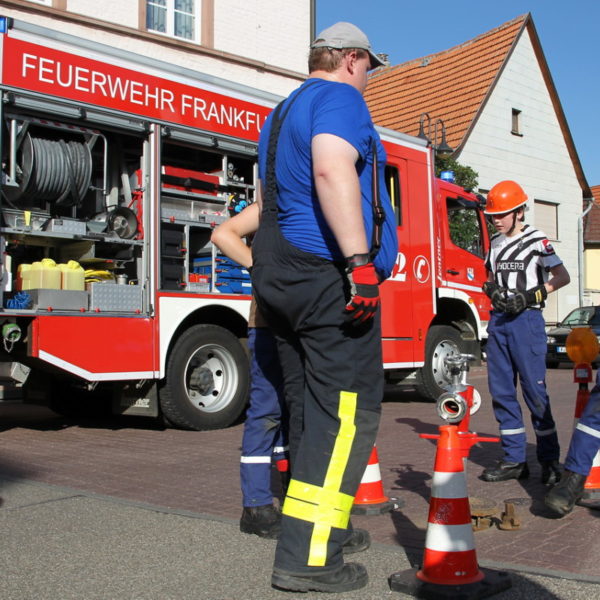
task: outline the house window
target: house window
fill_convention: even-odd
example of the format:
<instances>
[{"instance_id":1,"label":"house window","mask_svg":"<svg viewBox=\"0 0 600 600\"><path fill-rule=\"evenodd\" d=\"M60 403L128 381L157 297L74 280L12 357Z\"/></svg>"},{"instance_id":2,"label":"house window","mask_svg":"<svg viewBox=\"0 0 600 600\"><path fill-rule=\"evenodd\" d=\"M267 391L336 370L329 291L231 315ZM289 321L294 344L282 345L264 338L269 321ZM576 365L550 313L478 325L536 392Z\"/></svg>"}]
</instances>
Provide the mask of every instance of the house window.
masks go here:
<instances>
[{"instance_id":1,"label":"house window","mask_svg":"<svg viewBox=\"0 0 600 600\"><path fill-rule=\"evenodd\" d=\"M521 127L521 110L513 108L512 111L512 121L511 134L521 136L523 135Z\"/></svg>"},{"instance_id":2,"label":"house window","mask_svg":"<svg viewBox=\"0 0 600 600\"><path fill-rule=\"evenodd\" d=\"M535 212L534 218L535 220L535 227L545 233L550 240L558 240L558 204L538 200L534 200Z\"/></svg>"},{"instance_id":3,"label":"house window","mask_svg":"<svg viewBox=\"0 0 600 600\"><path fill-rule=\"evenodd\" d=\"M199 41L199 8L200 0L147 0L146 7L146 26L148 30L187 40Z\"/></svg>"}]
</instances>

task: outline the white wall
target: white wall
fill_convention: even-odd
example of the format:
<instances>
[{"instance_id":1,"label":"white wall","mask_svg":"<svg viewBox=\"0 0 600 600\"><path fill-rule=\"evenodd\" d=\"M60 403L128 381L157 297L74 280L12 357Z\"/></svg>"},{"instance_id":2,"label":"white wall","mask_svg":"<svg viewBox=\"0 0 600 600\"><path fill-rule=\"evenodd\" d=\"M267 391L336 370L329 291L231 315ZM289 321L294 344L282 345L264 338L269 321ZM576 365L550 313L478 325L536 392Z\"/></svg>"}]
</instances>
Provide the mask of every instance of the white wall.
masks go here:
<instances>
[{"instance_id":1,"label":"white wall","mask_svg":"<svg viewBox=\"0 0 600 600\"><path fill-rule=\"evenodd\" d=\"M563 261L571 276L571 283L551 296L544 316L549 323L560 320L578 304L578 263L577 218L581 213L582 195L571 160L527 31L524 31L490 98L458 158L459 162L470 166L479 173L479 187L488 190L500 180L512 179L521 184L530 200L526 221L535 226L534 199L558 204L558 241L553 242L556 251ZM521 110L521 125L522 137L511 134L512 108Z\"/></svg>"},{"instance_id":2,"label":"white wall","mask_svg":"<svg viewBox=\"0 0 600 600\"><path fill-rule=\"evenodd\" d=\"M215 0L215 48L303 73L307 73L307 63L310 40L310 2L305 0L233 0Z\"/></svg>"},{"instance_id":3,"label":"white wall","mask_svg":"<svg viewBox=\"0 0 600 600\"><path fill-rule=\"evenodd\" d=\"M77 14L96 19L119 24L126 27L137 28L138 24L139 5L138 0L100 1L98 0L67 0L67 11Z\"/></svg>"},{"instance_id":4,"label":"white wall","mask_svg":"<svg viewBox=\"0 0 600 600\"><path fill-rule=\"evenodd\" d=\"M310 41L310 0L286 0L284 9L280 0L215 0L215 50L230 53L290 71L290 75L270 73L254 66L248 66L227 60L150 42L135 36L125 35L52 18L48 16L20 10L10 5L3 6L2 14L17 19L60 31L189 68L207 74L284 96L300 85L302 76L307 74L306 63ZM96 0L69 0L67 4L68 11L92 18L114 23L134 29L138 28L138 0L126 0L103 2Z\"/></svg>"}]
</instances>

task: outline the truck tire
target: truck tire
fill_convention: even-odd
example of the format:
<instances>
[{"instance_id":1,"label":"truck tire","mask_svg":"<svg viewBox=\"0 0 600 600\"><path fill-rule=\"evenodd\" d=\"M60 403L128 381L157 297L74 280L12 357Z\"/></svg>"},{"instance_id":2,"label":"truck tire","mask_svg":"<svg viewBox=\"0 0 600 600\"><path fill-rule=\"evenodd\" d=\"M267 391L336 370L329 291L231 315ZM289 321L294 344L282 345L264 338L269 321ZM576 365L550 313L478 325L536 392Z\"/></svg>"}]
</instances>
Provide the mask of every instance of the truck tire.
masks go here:
<instances>
[{"instance_id":1,"label":"truck tire","mask_svg":"<svg viewBox=\"0 0 600 600\"><path fill-rule=\"evenodd\" d=\"M431 327L427 335L425 351L425 365L418 371L416 388L419 395L428 400L436 400L445 391L444 387L452 382L444 363L445 357L466 352L465 344L456 328L444 325L437 325Z\"/></svg>"},{"instance_id":2,"label":"truck tire","mask_svg":"<svg viewBox=\"0 0 600 600\"><path fill-rule=\"evenodd\" d=\"M214 325L194 325L183 333L175 343L168 358L166 368L166 376L159 389L160 408L167 423L178 428L200 431L225 428L235 422L241 414L247 402L249 383L249 364L247 354L237 337L224 328Z\"/></svg>"}]
</instances>

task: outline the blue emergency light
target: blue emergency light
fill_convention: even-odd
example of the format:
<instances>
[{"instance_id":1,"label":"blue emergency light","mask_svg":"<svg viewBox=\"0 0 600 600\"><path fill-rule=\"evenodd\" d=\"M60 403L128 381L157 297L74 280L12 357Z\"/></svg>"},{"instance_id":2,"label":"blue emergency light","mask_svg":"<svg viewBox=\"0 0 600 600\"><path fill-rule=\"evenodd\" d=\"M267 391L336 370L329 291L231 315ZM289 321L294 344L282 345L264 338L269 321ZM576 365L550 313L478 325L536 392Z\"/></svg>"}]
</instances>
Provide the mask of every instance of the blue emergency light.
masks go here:
<instances>
[{"instance_id":1,"label":"blue emergency light","mask_svg":"<svg viewBox=\"0 0 600 600\"><path fill-rule=\"evenodd\" d=\"M454 183L455 181L455 175L453 171L451 170L445 170L440 173L440 179L443 179L442 180L450 183Z\"/></svg>"},{"instance_id":2,"label":"blue emergency light","mask_svg":"<svg viewBox=\"0 0 600 600\"><path fill-rule=\"evenodd\" d=\"M12 23L13 19L8 17L0 16L0 33L7 33L7 32L11 27L12 29Z\"/></svg>"}]
</instances>

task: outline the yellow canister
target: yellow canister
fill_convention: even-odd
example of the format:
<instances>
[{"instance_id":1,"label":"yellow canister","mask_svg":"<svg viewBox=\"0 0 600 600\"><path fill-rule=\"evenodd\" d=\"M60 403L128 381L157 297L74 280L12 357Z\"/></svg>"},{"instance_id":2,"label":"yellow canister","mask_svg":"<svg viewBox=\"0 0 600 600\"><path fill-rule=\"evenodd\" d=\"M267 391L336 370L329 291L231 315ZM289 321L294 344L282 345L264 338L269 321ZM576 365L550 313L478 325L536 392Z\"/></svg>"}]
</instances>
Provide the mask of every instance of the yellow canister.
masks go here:
<instances>
[{"instance_id":1,"label":"yellow canister","mask_svg":"<svg viewBox=\"0 0 600 600\"><path fill-rule=\"evenodd\" d=\"M70 259L67 264L59 264L58 267L61 273L61 288L67 290L85 290L85 274L84 270L78 262Z\"/></svg>"},{"instance_id":2,"label":"yellow canister","mask_svg":"<svg viewBox=\"0 0 600 600\"><path fill-rule=\"evenodd\" d=\"M32 265L28 263L23 263L18 266L17 274L16 291L27 290L31 289L30 270Z\"/></svg>"},{"instance_id":3,"label":"yellow canister","mask_svg":"<svg viewBox=\"0 0 600 600\"><path fill-rule=\"evenodd\" d=\"M37 261L32 264L29 270L30 285L30 289L61 289L61 272L53 259L45 258L41 261Z\"/></svg>"}]
</instances>

